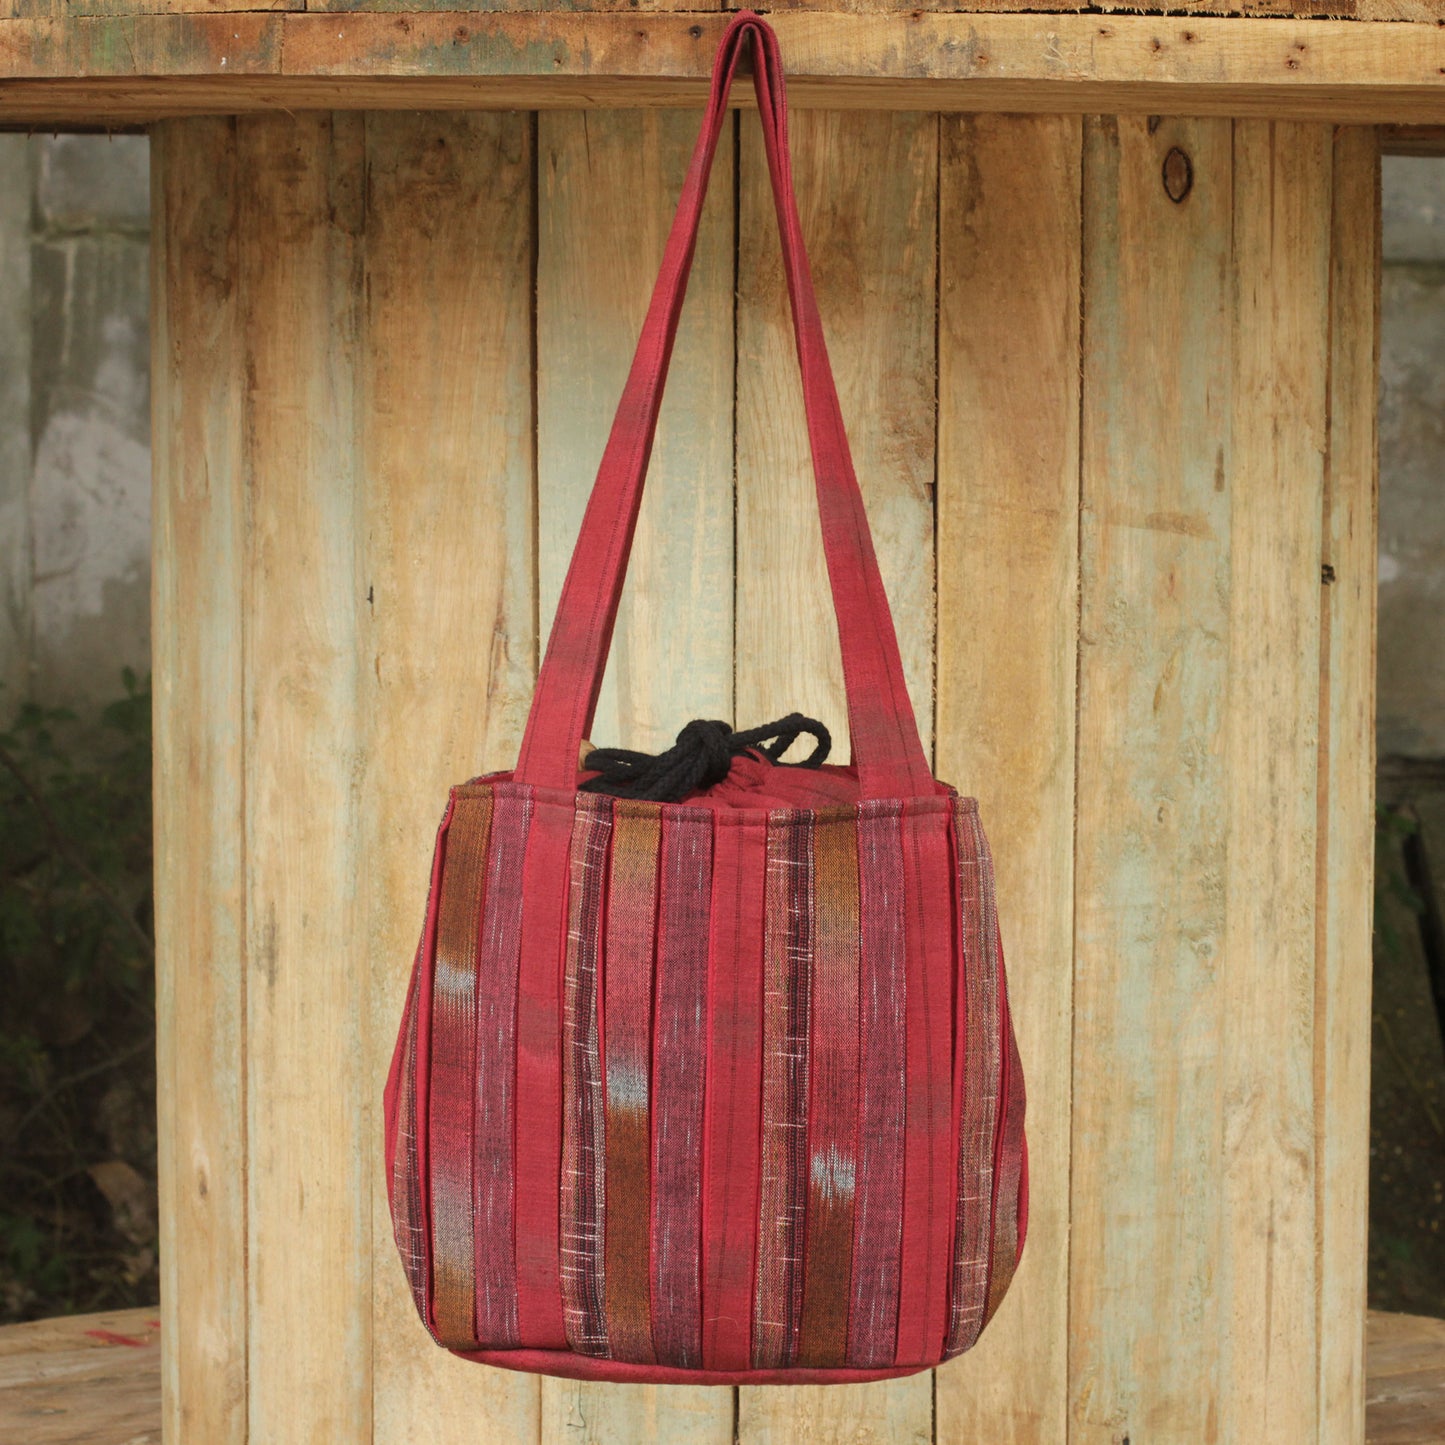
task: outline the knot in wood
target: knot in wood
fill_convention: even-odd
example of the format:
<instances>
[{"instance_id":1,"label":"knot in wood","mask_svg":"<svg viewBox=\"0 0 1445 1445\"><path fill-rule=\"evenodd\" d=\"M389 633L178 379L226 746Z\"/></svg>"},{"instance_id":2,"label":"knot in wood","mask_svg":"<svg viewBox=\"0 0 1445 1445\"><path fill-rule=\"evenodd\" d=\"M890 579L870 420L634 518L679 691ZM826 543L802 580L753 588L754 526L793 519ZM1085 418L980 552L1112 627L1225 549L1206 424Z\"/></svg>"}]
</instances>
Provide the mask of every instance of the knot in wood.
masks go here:
<instances>
[{"instance_id":1,"label":"knot in wood","mask_svg":"<svg viewBox=\"0 0 1445 1445\"><path fill-rule=\"evenodd\" d=\"M1192 161L1187 153L1177 146L1171 148L1165 156L1162 168L1162 178L1165 191L1171 201L1178 204L1183 202L1192 189L1193 183Z\"/></svg>"}]
</instances>

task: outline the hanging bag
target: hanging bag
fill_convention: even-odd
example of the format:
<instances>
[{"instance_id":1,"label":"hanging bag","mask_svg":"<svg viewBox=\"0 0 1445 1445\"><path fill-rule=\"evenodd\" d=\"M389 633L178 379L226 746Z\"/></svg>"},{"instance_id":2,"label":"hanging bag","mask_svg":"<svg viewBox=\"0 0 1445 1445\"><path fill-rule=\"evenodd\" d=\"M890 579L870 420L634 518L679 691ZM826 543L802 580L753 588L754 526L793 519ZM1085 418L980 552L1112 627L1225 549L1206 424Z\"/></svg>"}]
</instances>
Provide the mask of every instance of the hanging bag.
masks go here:
<instances>
[{"instance_id":1,"label":"hanging bag","mask_svg":"<svg viewBox=\"0 0 1445 1445\"><path fill-rule=\"evenodd\" d=\"M515 770L454 787L437 838L426 919L385 1095L388 1192L397 1245L420 1317L439 1344L471 1360L577 1378L682 1383L850 1382L907 1375L970 1348L1004 1296L1023 1245L1027 1211L1023 1081L1010 1024L989 854L975 804L932 778L918 735L828 361L793 195L782 65L774 32L747 12L728 26L717 55L709 102L645 324L566 579ZM770 751L739 745L723 780L666 803L590 791L578 763L603 674L707 182L735 72L749 47L791 301L821 524L844 666L853 765L789 769Z\"/></svg>"}]
</instances>

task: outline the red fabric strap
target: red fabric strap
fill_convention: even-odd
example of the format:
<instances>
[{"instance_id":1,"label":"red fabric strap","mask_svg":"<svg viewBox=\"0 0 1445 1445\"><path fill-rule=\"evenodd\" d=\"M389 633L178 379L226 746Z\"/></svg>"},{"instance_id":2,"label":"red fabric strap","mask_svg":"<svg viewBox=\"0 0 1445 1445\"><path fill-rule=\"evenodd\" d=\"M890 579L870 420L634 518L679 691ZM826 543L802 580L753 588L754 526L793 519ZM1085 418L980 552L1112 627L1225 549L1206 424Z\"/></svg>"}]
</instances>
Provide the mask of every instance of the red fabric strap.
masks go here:
<instances>
[{"instance_id":1,"label":"red fabric strap","mask_svg":"<svg viewBox=\"0 0 1445 1445\"><path fill-rule=\"evenodd\" d=\"M725 118L731 85L745 47L752 45L756 89L788 281L823 539L840 638L852 746L863 798L924 796L936 793L908 697L894 630L848 446L801 234L791 173L781 58L775 34L758 16L744 11L729 26L718 49L707 110L671 230L651 303L571 562L536 688L515 776L521 782L569 790L575 785L581 740L588 734L608 652L712 162Z\"/></svg>"}]
</instances>

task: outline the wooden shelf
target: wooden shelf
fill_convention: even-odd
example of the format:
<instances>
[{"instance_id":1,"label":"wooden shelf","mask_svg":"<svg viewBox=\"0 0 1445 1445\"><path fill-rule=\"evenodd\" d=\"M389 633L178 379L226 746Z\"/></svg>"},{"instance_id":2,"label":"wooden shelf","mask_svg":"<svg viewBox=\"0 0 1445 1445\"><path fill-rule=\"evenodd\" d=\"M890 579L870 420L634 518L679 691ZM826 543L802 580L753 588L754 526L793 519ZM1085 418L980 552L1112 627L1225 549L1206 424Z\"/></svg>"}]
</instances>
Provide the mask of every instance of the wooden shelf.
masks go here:
<instances>
[{"instance_id":1,"label":"wooden shelf","mask_svg":"<svg viewBox=\"0 0 1445 1445\"><path fill-rule=\"evenodd\" d=\"M137 124L168 116L281 109L509 109L699 105L715 42L728 16L715 13L399 12L310 12L268 10L0 19L0 124ZM1363 24L1351 21L1009 13L828 13L785 11L772 17L785 48L795 103L825 107L1027 112L1261 116L1420 125L1445 123L1445 28L1425 23Z\"/></svg>"}]
</instances>

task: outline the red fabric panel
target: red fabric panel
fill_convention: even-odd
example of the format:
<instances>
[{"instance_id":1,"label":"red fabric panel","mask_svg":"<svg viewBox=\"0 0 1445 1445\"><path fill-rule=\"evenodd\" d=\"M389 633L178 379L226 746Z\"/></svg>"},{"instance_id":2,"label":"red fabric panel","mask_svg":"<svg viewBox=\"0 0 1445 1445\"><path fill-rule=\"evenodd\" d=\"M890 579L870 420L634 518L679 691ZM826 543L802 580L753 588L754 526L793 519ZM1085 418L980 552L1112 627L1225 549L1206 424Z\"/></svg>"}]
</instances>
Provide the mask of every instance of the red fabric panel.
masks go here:
<instances>
[{"instance_id":1,"label":"red fabric panel","mask_svg":"<svg viewBox=\"0 0 1445 1445\"><path fill-rule=\"evenodd\" d=\"M858 998L860 914L857 822L850 819L818 826L814 835L816 919L811 997L808 1203L802 1329L798 1362L806 1366L842 1366L846 1361L857 1167L859 1032Z\"/></svg>"},{"instance_id":2,"label":"red fabric panel","mask_svg":"<svg viewBox=\"0 0 1445 1445\"><path fill-rule=\"evenodd\" d=\"M947 1309L949 1228L954 1200L951 1068L953 947L955 934L947 836L948 816L933 809L919 811L905 804L902 820L907 983L906 1026L906 1142L900 1302L896 1362L902 1365L935 1362L941 1352Z\"/></svg>"},{"instance_id":3,"label":"red fabric panel","mask_svg":"<svg viewBox=\"0 0 1445 1445\"><path fill-rule=\"evenodd\" d=\"M481 925L481 951L477 985L477 1018L474 1074L476 1135L474 1177L475 1315L478 1342L488 1346L507 1347L522 1343L517 1322L514 1183L515 1175L516 1030L522 911L522 874L532 810L530 792L512 785L494 789L486 895Z\"/></svg>"},{"instance_id":4,"label":"red fabric panel","mask_svg":"<svg viewBox=\"0 0 1445 1445\"><path fill-rule=\"evenodd\" d=\"M767 828L748 822L714 830L713 887L709 922L708 1049L704 1146L702 1349L705 1370L745 1371L751 1363L751 1328L758 1204L762 1023L762 881L766 862Z\"/></svg>"},{"instance_id":5,"label":"red fabric panel","mask_svg":"<svg viewBox=\"0 0 1445 1445\"><path fill-rule=\"evenodd\" d=\"M701 1209L703 1106L705 1086L709 908L712 894L712 820L704 810L671 807L663 810L653 1067L652 1320L656 1355L664 1365L695 1368L701 1365Z\"/></svg>"},{"instance_id":6,"label":"red fabric panel","mask_svg":"<svg viewBox=\"0 0 1445 1445\"><path fill-rule=\"evenodd\" d=\"M900 802L865 802L859 808L860 937L860 1020L858 1173L848 1351L849 1364L865 1367L889 1366L896 1358L903 1201L907 987L904 938L900 922L904 893Z\"/></svg>"},{"instance_id":7,"label":"red fabric panel","mask_svg":"<svg viewBox=\"0 0 1445 1445\"><path fill-rule=\"evenodd\" d=\"M567 889L574 808L570 795L566 804L540 797L533 794L533 811L523 871L520 974L517 1027L516 1197L520 1203L515 1220L519 1335L532 1348L566 1348L560 1277L561 1120L562 1116L561 987L567 925Z\"/></svg>"},{"instance_id":8,"label":"red fabric panel","mask_svg":"<svg viewBox=\"0 0 1445 1445\"><path fill-rule=\"evenodd\" d=\"M579 794L571 845L568 943L564 978L561 1281L567 1342L574 1351L594 1355L609 1354L605 1305L606 1148L600 1020L603 919L613 799Z\"/></svg>"},{"instance_id":9,"label":"red fabric panel","mask_svg":"<svg viewBox=\"0 0 1445 1445\"><path fill-rule=\"evenodd\" d=\"M603 1032L605 1036L606 1180L605 1260L607 1336L612 1356L635 1362L654 1361L650 1297L651 1231L650 1130L652 978L657 911L657 882L661 809L655 804L620 800L615 804L606 925Z\"/></svg>"},{"instance_id":10,"label":"red fabric panel","mask_svg":"<svg viewBox=\"0 0 1445 1445\"><path fill-rule=\"evenodd\" d=\"M956 1208L952 1293L946 1350L951 1356L972 1347L982 1329L987 1305L993 1223L994 1166L1003 1066L1000 1002L1000 949L991 860L973 799L955 801L955 839L960 938L963 955L964 1001L954 1069L960 1088Z\"/></svg>"},{"instance_id":11,"label":"red fabric panel","mask_svg":"<svg viewBox=\"0 0 1445 1445\"><path fill-rule=\"evenodd\" d=\"M771 819L767 833L764 934L764 981L761 1106L761 1159L752 1360L756 1368L785 1368L796 1364L801 1329L808 1166L808 1106L809 1034L815 915L812 813L779 812Z\"/></svg>"},{"instance_id":12,"label":"red fabric panel","mask_svg":"<svg viewBox=\"0 0 1445 1445\"><path fill-rule=\"evenodd\" d=\"M475 1345L475 1267L473 1243L474 1076L478 947L492 807L490 790L459 794L453 809L439 903L433 990L433 1025L429 1124L433 1261L433 1313L438 1339L452 1348Z\"/></svg>"}]
</instances>

